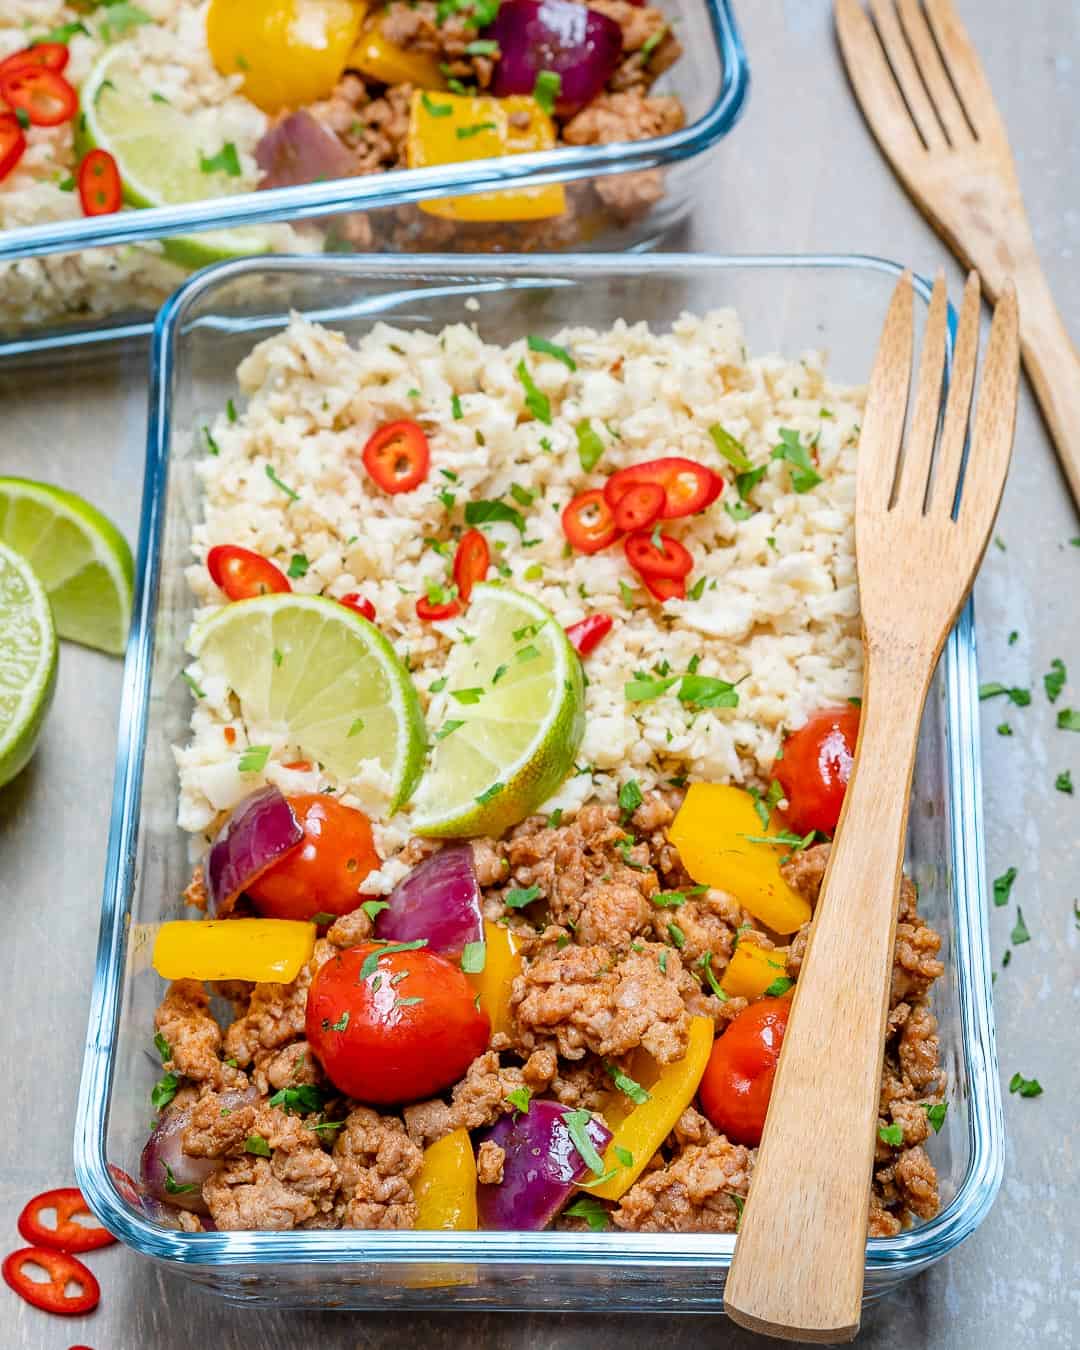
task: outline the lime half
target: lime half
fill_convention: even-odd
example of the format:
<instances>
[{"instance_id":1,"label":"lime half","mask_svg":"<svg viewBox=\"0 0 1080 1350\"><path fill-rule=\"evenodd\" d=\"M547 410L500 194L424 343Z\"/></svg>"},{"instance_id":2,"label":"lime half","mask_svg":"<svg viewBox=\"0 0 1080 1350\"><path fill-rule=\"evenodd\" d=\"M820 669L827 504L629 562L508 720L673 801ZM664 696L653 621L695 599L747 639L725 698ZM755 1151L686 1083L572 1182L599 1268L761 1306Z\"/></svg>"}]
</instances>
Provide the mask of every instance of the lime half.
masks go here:
<instances>
[{"instance_id":1,"label":"lime half","mask_svg":"<svg viewBox=\"0 0 1080 1350\"><path fill-rule=\"evenodd\" d=\"M361 776L366 761L376 761L387 778L392 811L409 798L422 768L426 740L423 719L413 682L388 641L375 626L331 598L274 594L224 605L200 623L189 638L188 649L208 675L220 675L238 697L248 726L280 734L343 781Z\"/></svg>"},{"instance_id":2,"label":"lime half","mask_svg":"<svg viewBox=\"0 0 1080 1350\"><path fill-rule=\"evenodd\" d=\"M0 543L0 788L14 778L31 758L54 692L58 659L58 646L46 591L24 558Z\"/></svg>"},{"instance_id":3,"label":"lime half","mask_svg":"<svg viewBox=\"0 0 1080 1350\"><path fill-rule=\"evenodd\" d=\"M77 495L54 486L14 477L0 477L0 539L19 552L29 563L48 592L58 635L113 654L124 653L131 617L134 563L126 540L101 512Z\"/></svg>"},{"instance_id":4,"label":"lime half","mask_svg":"<svg viewBox=\"0 0 1080 1350\"><path fill-rule=\"evenodd\" d=\"M80 151L99 146L109 151L117 162L126 202L135 207L173 205L238 194L252 186L242 180L234 146L211 144L213 129L206 116L182 113L156 92L152 74L142 70L129 44L120 44L106 51L82 84L81 104L86 120L80 135ZM272 246L266 232L253 227L162 240L165 256L183 266L196 267L223 260L269 252Z\"/></svg>"},{"instance_id":5,"label":"lime half","mask_svg":"<svg viewBox=\"0 0 1080 1350\"><path fill-rule=\"evenodd\" d=\"M474 588L460 639L453 648L447 661L443 719L435 729L431 762L417 793L412 827L418 834L440 836L499 835L540 806L569 775L584 732L584 679L579 659L554 616L530 597L495 585L481 584Z\"/></svg>"}]
</instances>

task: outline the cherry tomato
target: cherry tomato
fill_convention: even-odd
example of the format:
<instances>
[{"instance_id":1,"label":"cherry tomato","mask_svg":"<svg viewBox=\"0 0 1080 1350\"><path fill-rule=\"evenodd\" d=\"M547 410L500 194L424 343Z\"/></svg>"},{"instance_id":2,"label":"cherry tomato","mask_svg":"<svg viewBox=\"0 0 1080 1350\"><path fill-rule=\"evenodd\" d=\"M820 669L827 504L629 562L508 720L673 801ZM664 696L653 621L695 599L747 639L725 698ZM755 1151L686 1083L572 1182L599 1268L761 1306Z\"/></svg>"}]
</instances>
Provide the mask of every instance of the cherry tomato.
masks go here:
<instances>
[{"instance_id":1,"label":"cherry tomato","mask_svg":"<svg viewBox=\"0 0 1080 1350\"><path fill-rule=\"evenodd\" d=\"M627 559L631 566L645 578L662 577L672 579L686 578L693 566L692 556L685 547L671 536L664 534L658 536L659 544L654 542L651 532L639 531L626 538L624 548Z\"/></svg>"},{"instance_id":2,"label":"cherry tomato","mask_svg":"<svg viewBox=\"0 0 1080 1350\"><path fill-rule=\"evenodd\" d=\"M0 96L12 109L25 112L33 125L45 127L57 126L72 119L78 111L78 93L59 72L44 66L25 66L0 80Z\"/></svg>"},{"instance_id":3,"label":"cherry tomato","mask_svg":"<svg viewBox=\"0 0 1080 1350\"><path fill-rule=\"evenodd\" d=\"M714 501L723 490L724 480L705 465L683 457L665 457L628 467L613 474L605 483L604 496L613 509L630 489L644 483L659 484L665 491L665 502L659 519L668 520L683 517L702 511Z\"/></svg>"},{"instance_id":4,"label":"cherry tomato","mask_svg":"<svg viewBox=\"0 0 1080 1350\"><path fill-rule=\"evenodd\" d=\"M620 496L613 506L615 524L620 531L629 532L648 528L660 517L666 503L666 494L660 483L642 482L632 486Z\"/></svg>"},{"instance_id":5,"label":"cherry tomato","mask_svg":"<svg viewBox=\"0 0 1080 1350\"><path fill-rule=\"evenodd\" d=\"M453 575L461 602L468 604L474 584L483 581L490 565L490 551L487 541L481 531L474 528L469 530L462 536L456 551L453 564Z\"/></svg>"},{"instance_id":6,"label":"cherry tomato","mask_svg":"<svg viewBox=\"0 0 1080 1350\"><path fill-rule=\"evenodd\" d=\"M20 1213L17 1224L20 1234L28 1244L70 1253L82 1253L115 1243L117 1239L105 1228L97 1223L85 1224L76 1221L75 1216L80 1214L93 1218L79 1188L70 1187L43 1192L29 1201ZM44 1221L44 1214L50 1211L55 1214L55 1221L50 1224Z\"/></svg>"},{"instance_id":7,"label":"cherry tomato","mask_svg":"<svg viewBox=\"0 0 1080 1350\"><path fill-rule=\"evenodd\" d=\"M434 602L423 596L418 599L415 606L417 615L423 621L432 622L444 620L456 617L462 613L462 606L455 598L444 602Z\"/></svg>"},{"instance_id":8,"label":"cherry tomato","mask_svg":"<svg viewBox=\"0 0 1080 1350\"><path fill-rule=\"evenodd\" d=\"M15 52L0 62L0 82L23 70L46 68L60 73L67 66L70 56L69 48L64 43L43 42Z\"/></svg>"},{"instance_id":9,"label":"cherry tomato","mask_svg":"<svg viewBox=\"0 0 1080 1350\"><path fill-rule=\"evenodd\" d=\"M595 649L612 628L614 620L609 614L593 614L570 626L565 630L568 638L580 656L585 657Z\"/></svg>"},{"instance_id":10,"label":"cherry tomato","mask_svg":"<svg viewBox=\"0 0 1080 1350\"><path fill-rule=\"evenodd\" d=\"M301 843L246 886L258 914L268 918L309 920L317 914L343 915L357 908L360 902L358 887L368 874L379 866L380 860L374 846L369 820L362 812L346 806L325 794L300 794L287 799L305 834Z\"/></svg>"},{"instance_id":11,"label":"cherry tomato","mask_svg":"<svg viewBox=\"0 0 1080 1350\"><path fill-rule=\"evenodd\" d=\"M79 165L77 182L81 205L85 216L94 216L114 213L121 208L123 201L122 183L116 161L107 150L95 149L88 152Z\"/></svg>"},{"instance_id":12,"label":"cherry tomato","mask_svg":"<svg viewBox=\"0 0 1080 1350\"><path fill-rule=\"evenodd\" d=\"M754 1002L730 1022L726 1031L715 1042L699 1088L702 1110L716 1128L724 1133L731 1142L756 1147L760 1142L777 1064L790 1010L790 1000L771 998Z\"/></svg>"},{"instance_id":13,"label":"cherry tomato","mask_svg":"<svg viewBox=\"0 0 1080 1350\"><path fill-rule=\"evenodd\" d=\"M783 815L793 830L801 835L813 829L829 835L836 829L853 763L860 718L859 709L853 706L822 709L812 714L803 727L789 735L784 743L782 757L775 761L774 773L789 801Z\"/></svg>"},{"instance_id":14,"label":"cherry tomato","mask_svg":"<svg viewBox=\"0 0 1080 1350\"><path fill-rule=\"evenodd\" d=\"M339 599L339 603L372 622L376 620L376 611L372 602L358 593L349 593Z\"/></svg>"},{"instance_id":15,"label":"cherry tomato","mask_svg":"<svg viewBox=\"0 0 1080 1350\"><path fill-rule=\"evenodd\" d=\"M563 529L571 546L578 551L589 554L597 552L611 544L619 534L612 510L601 490L593 489L580 494L568 503L562 514Z\"/></svg>"},{"instance_id":16,"label":"cherry tomato","mask_svg":"<svg viewBox=\"0 0 1080 1350\"><path fill-rule=\"evenodd\" d=\"M220 545L211 548L207 556L207 566L212 580L232 600L246 599L272 593L282 593L292 591L288 579L273 563L259 554L237 546Z\"/></svg>"},{"instance_id":17,"label":"cherry tomato","mask_svg":"<svg viewBox=\"0 0 1080 1350\"><path fill-rule=\"evenodd\" d=\"M362 459L365 467L377 485L387 493L396 494L414 490L427 476L430 465L430 451L427 438L423 430L415 421L404 419L386 424L375 431L366 443L362 452Z\"/></svg>"},{"instance_id":18,"label":"cherry tomato","mask_svg":"<svg viewBox=\"0 0 1080 1350\"><path fill-rule=\"evenodd\" d=\"M379 1104L412 1101L433 1096L459 1080L474 1058L486 1049L491 1032L488 1014L477 1009L475 989L457 965L442 956L421 948L410 949L400 944L366 943L340 952L319 968L309 991L306 1018L307 1038L329 1078L340 1091L363 1102Z\"/></svg>"},{"instance_id":19,"label":"cherry tomato","mask_svg":"<svg viewBox=\"0 0 1080 1350\"><path fill-rule=\"evenodd\" d=\"M657 576L643 575L642 580L652 596L662 603L671 598L685 599L687 595L685 578L670 578Z\"/></svg>"},{"instance_id":20,"label":"cherry tomato","mask_svg":"<svg viewBox=\"0 0 1080 1350\"><path fill-rule=\"evenodd\" d=\"M37 1246L31 1246L13 1252L4 1260L1 1273L5 1282L30 1305L47 1312L63 1315L81 1315L92 1311L100 1302L100 1286L91 1271L74 1256ZM27 1267L38 1267L51 1277L46 1281L38 1281L27 1273ZM68 1296L67 1289L72 1283L78 1288L78 1293Z\"/></svg>"},{"instance_id":21,"label":"cherry tomato","mask_svg":"<svg viewBox=\"0 0 1080 1350\"><path fill-rule=\"evenodd\" d=\"M16 167L26 148L26 140L24 130L14 115L0 112L0 182Z\"/></svg>"}]
</instances>

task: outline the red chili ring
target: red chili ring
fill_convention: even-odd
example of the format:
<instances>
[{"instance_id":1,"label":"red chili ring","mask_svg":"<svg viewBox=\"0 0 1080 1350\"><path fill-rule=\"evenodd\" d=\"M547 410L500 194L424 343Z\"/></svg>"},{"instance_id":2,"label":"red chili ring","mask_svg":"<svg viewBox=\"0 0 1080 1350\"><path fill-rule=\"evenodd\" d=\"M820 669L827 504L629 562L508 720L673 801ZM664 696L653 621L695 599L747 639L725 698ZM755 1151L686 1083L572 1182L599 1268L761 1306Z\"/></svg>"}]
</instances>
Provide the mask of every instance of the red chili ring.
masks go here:
<instances>
[{"instance_id":1,"label":"red chili ring","mask_svg":"<svg viewBox=\"0 0 1080 1350\"><path fill-rule=\"evenodd\" d=\"M93 1216L79 1188L69 1187L43 1192L29 1201L20 1213L17 1223L19 1233L29 1244L69 1253L80 1253L110 1245L118 1240L106 1228L98 1224L86 1225L76 1222L74 1216L78 1214ZM55 1211L55 1227L45 1224L41 1216L48 1210Z\"/></svg>"},{"instance_id":2,"label":"red chili ring","mask_svg":"<svg viewBox=\"0 0 1080 1350\"><path fill-rule=\"evenodd\" d=\"M612 616L605 614L593 614L566 628L566 635L580 656L584 657L591 653L611 630L614 622Z\"/></svg>"},{"instance_id":3,"label":"red chili ring","mask_svg":"<svg viewBox=\"0 0 1080 1350\"><path fill-rule=\"evenodd\" d=\"M465 605L469 602L474 584L484 581L490 566L490 550L486 539L479 529L472 528L463 535L457 547L453 564L453 575L461 602Z\"/></svg>"},{"instance_id":4,"label":"red chili ring","mask_svg":"<svg viewBox=\"0 0 1080 1350\"><path fill-rule=\"evenodd\" d=\"M613 508L614 519L617 527L627 533L648 528L662 515L666 500L665 489L660 483L642 482L632 486L619 497Z\"/></svg>"},{"instance_id":5,"label":"red chili ring","mask_svg":"<svg viewBox=\"0 0 1080 1350\"><path fill-rule=\"evenodd\" d=\"M376 616L376 611L372 602L358 593L349 593L339 598L339 603L374 623Z\"/></svg>"},{"instance_id":6,"label":"red chili ring","mask_svg":"<svg viewBox=\"0 0 1080 1350\"><path fill-rule=\"evenodd\" d=\"M658 536L658 542L654 542L652 535L644 531L639 531L625 538L624 549L628 562L643 577L661 577L680 579L688 575L693 568L693 558L686 548L670 535L662 534Z\"/></svg>"},{"instance_id":7,"label":"red chili ring","mask_svg":"<svg viewBox=\"0 0 1080 1350\"><path fill-rule=\"evenodd\" d=\"M391 495L414 490L427 476L430 465L430 449L426 435L418 423L409 419L401 419L379 427L369 438L362 451L362 461L368 473L380 488Z\"/></svg>"},{"instance_id":8,"label":"red chili ring","mask_svg":"<svg viewBox=\"0 0 1080 1350\"><path fill-rule=\"evenodd\" d=\"M462 613L462 606L456 599L441 603L432 602L425 596L418 599L416 603L416 614L422 620L431 622L454 618Z\"/></svg>"},{"instance_id":9,"label":"red chili ring","mask_svg":"<svg viewBox=\"0 0 1080 1350\"><path fill-rule=\"evenodd\" d=\"M580 552L592 554L608 546L618 537L619 531L615 523L612 509L601 490L593 489L580 494L569 502L562 512L562 525L567 538L572 547Z\"/></svg>"},{"instance_id":10,"label":"red chili ring","mask_svg":"<svg viewBox=\"0 0 1080 1350\"><path fill-rule=\"evenodd\" d=\"M32 1306L47 1312L68 1316L85 1314L97 1307L100 1300L100 1286L92 1272L74 1256L37 1246L32 1246L12 1252L3 1262L0 1273L10 1288ZM46 1271L51 1279L43 1282L32 1279L24 1270L28 1265L34 1265ZM70 1283L78 1284L80 1293L69 1297L65 1291Z\"/></svg>"}]
</instances>

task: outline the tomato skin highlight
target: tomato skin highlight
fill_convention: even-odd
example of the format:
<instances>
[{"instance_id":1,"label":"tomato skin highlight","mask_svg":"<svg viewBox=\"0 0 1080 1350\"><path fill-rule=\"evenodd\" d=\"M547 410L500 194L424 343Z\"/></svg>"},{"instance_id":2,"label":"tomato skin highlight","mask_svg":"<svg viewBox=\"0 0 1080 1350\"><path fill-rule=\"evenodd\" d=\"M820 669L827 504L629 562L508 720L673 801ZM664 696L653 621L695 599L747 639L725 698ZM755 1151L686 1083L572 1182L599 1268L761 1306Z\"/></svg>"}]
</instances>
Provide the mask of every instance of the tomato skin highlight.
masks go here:
<instances>
[{"instance_id":1,"label":"tomato skin highlight","mask_svg":"<svg viewBox=\"0 0 1080 1350\"><path fill-rule=\"evenodd\" d=\"M339 603L372 622L376 620L376 611L372 602L358 593L349 593L339 598Z\"/></svg>"},{"instance_id":2,"label":"tomato skin highlight","mask_svg":"<svg viewBox=\"0 0 1080 1350\"><path fill-rule=\"evenodd\" d=\"M639 531L626 538L624 545L625 554L631 567L646 579L658 577L679 580L685 578L693 568L693 558L686 548L670 535L663 534L659 536L661 547L657 546L649 532Z\"/></svg>"},{"instance_id":3,"label":"tomato skin highlight","mask_svg":"<svg viewBox=\"0 0 1080 1350\"><path fill-rule=\"evenodd\" d=\"M658 484L664 489L665 501L659 519L670 520L695 514L707 508L723 491L724 479L706 466L688 458L669 456L630 466L613 474L604 485L604 496L613 509L630 489L646 483Z\"/></svg>"},{"instance_id":4,"label":"tomato skin highlight","mask_svg":"<svg viewBox=\"0 0 1080 1350\"><path fill-rule=\"evenodd\" d=\"M831 835L838 822L853 762L860 718L860 709L850 705L819 710L812 714L803 727L790 734L784 742L783 757L775 761L773 772L789 801L784 815L792 830L802 835L813 829Z\"/></svg>"},{"instance_id":5,"label":"tomato skin highlight","mask_svg":"<svg viewBox=\"0 0 1080 1350\"><path fill-rule=\"evenodd\" d=\"M42 42L15 52L0 62L0 83L23 70L45 68L59 73L65 69L70 58L70 52L68 46L62 43Z\"/></svg>"},{"instance_id":6,"label":"tomato skin highlight","mask_svg":"<svg viewBox=\"0 0 1080 1350\"><path fill-rule=\"evenodd\" d=\"M430 466L430 447L423 429L412 419L401 419L379 427L369 438L362 451L362 461L367 471L379 488L392 495L413 490L426 479Z\"/></svg>"},{"instance_id":7,"label":"tomato skin highlight","mask_svg":"<svg viewBox=\"0 0 1080 1350\"><path fill-rule=\"evenodd\" d=\"M17 1224L20 1235L31 1245L68 1253L81 1253L116 1243L117 1239L102 1225L85 1225L74 1221L76 1213L93 1217L79 1189L72 1187L43 1192L29 1201L20 1213ZM51 1209L56 1211L55 1226L46 1225L41 1216L43 1212Z\"/></svg>"},{"instance_id":8,"label":"tomato skin highlight","mask_svg":"<svg viewBox=\"0 0 1080 1350\"><path fill-rule=\"evenodd\" d=\"M605 498L604 492L599 489L593 489L578 495L564 508L562 515L562 525L568 541L575 550L588 554L598 552L613 542L619 535L612 509Z\"/></svg>"},{"instance_id":9,"label":"tomato skin highlight","mask_svg":"<svg viewBox=\"0 0 1080 1350\"><path fill-rule=\"evenodd\" d=\"M26 147L25 133L17 118L12 114L0 112L0 182L15 168L25 151Z\"/></svg>"},{"instance_id":10,"label":"tomato skin highlight","mask_svg":"<svg viewBox=\"0 0 1080 1350\"><path fill-rule=\"evenodd\" d=\"M92 1311L100 1302L100 1287L92 1272L74 1256L39 1246L30 1246L11 1253L4 1260L0 1272L8 1286L34 1308L60 1315L81 1315ZM27 1265L37 1266L45 1270L52 1278L40 1283L24 1272ZM79 1285L80 1293L70 1297L65 1294L68 1283Z\"/></svg>"},{"instance_id":11,"label":"tomato skin highlight","mask_svg":"<svg viewBox=\"0 0 1080 1350\"><path fill-rule=\"evenodd\" d=\"M365 1103L384 1104L413 1101L433 1096L460 1079L474 1058L486 1049L490 1035L489 1016L475 1007L475 988L455 963L426 949L394 950L394 944L365 943L336 954L318 969L309 992L306 1017L306 1036L328 1077L340 1091ZM376 968L361 981L360 971L371 956L378 958Z\"/></svg>"},{"instance_id":12,"label":"tomato skin highlight","mask_svg":"<svg viewBox=\"0 0 1080 1350\"><path fill-rule=\"evenodd\" d=\"M210 549L207 555L206 564L212 580L225 593L229 600L239 600L257 597L265 594L291 592L291 587L287 578L271 561L252 551L234 545L219 545Z\"/></svg>"},{"instance_id":13,"label":"tomato skin highlight","mask_svg":"<svg viewBox=\"0 0 1080 1350\"><path fill-rule=\"evenodd\" d=\"M246 889L260 917L307 921L320 912L339 916L354 911L362 901L357 887L380 862L367 816L324 794L301 794L286 798L304 832L302 841L248 884Z\"/></svg>"},{"instance_id":14,"label":"tomato skin highlight","mask_svg":"<svg viewBox=\"0 0 1080 1350\"><path fill-rule=\"evenodd\" d=\"M472 528L463 535L457 547L453 564L453 575L461 602L467 604L471 596L473 586L485 579L490 565L490 550L486 539L480 530Z\"/></svg>"},{"instance_id":15,"label":"tomato skin highlight","mask_svg":"<svg viewBox=\"0 0 1080 1350\"><path fill-rule=\"evenodd\" d=\"M790 999L764 998L751 1004L729 1023L726 1031L716 1041L699 1088L699 1097L703 1112L732 1142L755 1148L760 1143L777 1064L790 1011Z\"/></svg>"},{"instance_id":16,"label":"tomato skin highlight","mask_svg":"<svg viewBox=\"0 0 1080 1350\"><path fill-rule=\"evenodd\" d=\"M612 616L604 614L592 614L565 629L566 635L580 656L585 657L593 651L612 629L614 621Z\"/></svg>"},{"instance_id":17,"label":"tomato skin highlight","mask_svg":"<svg viewBox=\"0 0 1080 1350\"><path fill-rule=\"evenodd\" d=\"M0 80L0 96L12 109L24 111L32 125L46 127L57 126L72 119L78 111L78 93L58 71L44 66L24 66Z\"/></svg>"},{"instance_id":18,"label":"tomato skin highlight","mask_svg":"<svg viewBox=\"0 0 1080 1350\"><path fill-rule=\"evenodd\" d=\"M114 213L121 208L123 201L122 183L115 159L107 150L95 149L87 153L81 162L78 170L77 183L82 208L85 216L95 216Z\"/></svg>"},{"instance_id":19,"label":"tomato skin highlight","mask_svg":"<svg viewBox=\"0 0 1080 1350\"><path fill-rule=\"evenodd\" d=\"M666 502L666 494L660 483L642 482L632 486L619 497L613 508L615 524L620 531L629 532L645 529L660 518Z\"/></svg>"}]
</instances>

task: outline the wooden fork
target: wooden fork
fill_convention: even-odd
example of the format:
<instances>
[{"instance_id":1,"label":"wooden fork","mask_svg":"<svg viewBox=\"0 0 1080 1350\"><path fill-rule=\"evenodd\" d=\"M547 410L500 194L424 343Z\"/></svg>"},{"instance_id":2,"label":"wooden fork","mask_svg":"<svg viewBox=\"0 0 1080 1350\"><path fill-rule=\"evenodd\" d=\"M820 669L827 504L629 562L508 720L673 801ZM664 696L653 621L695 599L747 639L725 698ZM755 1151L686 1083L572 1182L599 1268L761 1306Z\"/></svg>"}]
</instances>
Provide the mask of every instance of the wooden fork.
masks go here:
<instances>
[{"instance_id":1,"label":"wooden fork","mask_svg":"<svg viewBox=\"0 0 1080 1350\"><path fill-rule=\"evenodd\" d=\"M1023 357L1076 504L1080 508L1080 357L1055 306L1034 245L1005 128L974 47L949 0L870 0L868 14L860 0L835 0L835 16L840 47L856 97L876 139L917 205L964 265L977 268L990 298L998 297L1007 278L1013 278L1018 292Z\"/></svg>"},{"instance_id":2,"label":"wooden fork","mask_svg":"<svg viewBox=\"0 0 1080 1350\"><path fill-rule=\"evenodd\" d=\"M741 1325L781 1338L821 1342L849 1340L858 1329L898 895L917 736L927 692L941 649L974 580L1002 495L1014 435L1019 365L1017 304L1014 289L1006 282L993 319L966 465L964 449L979 345L980 291L974 272L965 289L947 404L939 433L948 305L942 276L933 288L908 439L901 453L913 348L912 290L908 274L898 285L889 309L869 388L858 457L855 531L865 662L861 725L855 762L828 864L775 1078L766 1124L725 1291L725 1309Z\"/></svg>"}]
</instances>

